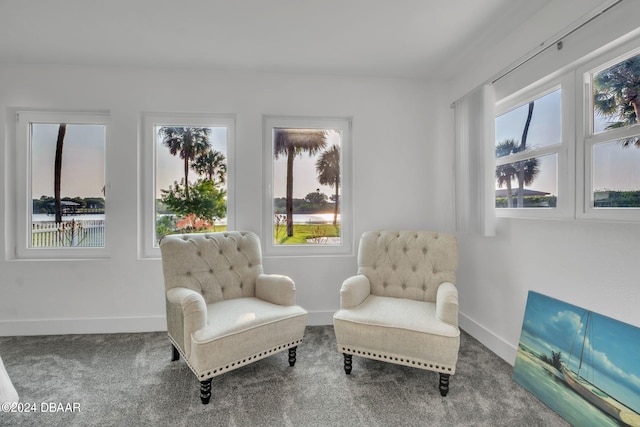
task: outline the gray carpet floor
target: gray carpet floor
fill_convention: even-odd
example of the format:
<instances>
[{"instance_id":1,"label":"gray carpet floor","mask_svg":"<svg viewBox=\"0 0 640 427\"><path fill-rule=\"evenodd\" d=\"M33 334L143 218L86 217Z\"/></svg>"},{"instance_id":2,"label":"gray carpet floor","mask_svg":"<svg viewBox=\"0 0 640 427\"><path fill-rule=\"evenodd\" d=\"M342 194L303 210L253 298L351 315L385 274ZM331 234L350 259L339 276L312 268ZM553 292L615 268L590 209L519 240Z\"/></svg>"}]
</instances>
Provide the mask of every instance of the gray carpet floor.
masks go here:
<instances>
[{"instance_id":1,"label":"gray carpet floor","mask_svg":"<svg viewBox=\"0 0 640 427\"><path fill-rule=\"evenodd\" d=\"M30 413L0 413L0 426L11 426L294 426L569 426L564 420L512 380L512 367L463 331L457 373L452 377L449 396L442 398L438 390L438 375L432 372L354 357L352 375L344 374L342 356L337 350L332 326L307 327L304 342L299 346L297 364L290 369L286 351L213 379L211 404L202 406L199 397L199 383L183 361L170 362L170 344L165 333L43 336L31 337L0 337L0 354L23 403L37 410Z\"/></svg>"}]
</instances>

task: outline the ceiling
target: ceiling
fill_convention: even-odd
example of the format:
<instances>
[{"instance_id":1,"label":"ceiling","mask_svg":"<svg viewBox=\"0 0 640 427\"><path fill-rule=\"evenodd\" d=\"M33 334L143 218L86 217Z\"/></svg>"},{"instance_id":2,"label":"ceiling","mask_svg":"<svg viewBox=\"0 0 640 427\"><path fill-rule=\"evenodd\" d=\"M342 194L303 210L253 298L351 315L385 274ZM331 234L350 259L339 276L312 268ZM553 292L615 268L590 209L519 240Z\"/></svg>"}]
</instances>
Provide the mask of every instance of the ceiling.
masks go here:
<instances>
[{"instance_id":1,"label":"ceiling","mask_svg":"<svg viewBox=\"0 0 640 427\"><path fill-rule=\"evenodd\" d=\"M547 4L546 0L274 0L0 0L0 63L57 64L172 67L411 78L439 77L455 75L463 58L481 53L483 49L503 39L529 17Z\"/></svg>"}]
</instances>

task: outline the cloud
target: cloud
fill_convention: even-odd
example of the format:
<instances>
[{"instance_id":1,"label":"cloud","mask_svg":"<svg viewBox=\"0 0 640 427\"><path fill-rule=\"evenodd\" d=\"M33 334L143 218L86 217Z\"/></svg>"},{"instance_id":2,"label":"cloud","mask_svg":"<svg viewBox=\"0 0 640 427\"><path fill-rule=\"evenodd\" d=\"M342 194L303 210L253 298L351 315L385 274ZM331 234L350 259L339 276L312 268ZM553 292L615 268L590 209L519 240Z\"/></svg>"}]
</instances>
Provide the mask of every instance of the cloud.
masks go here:
<instances>
[{"instance_id":1,"label":"cloud","mask_svg":"<svg viewBox=\"0 0 640 427\"><path fill-rule=\"evenodd\" d=\"M573 311L567 310L560 311L555 315L550 317L545 328L545 338L556 347L562 350L565 354L569 353L576 337L582 333L584 326L580 315Z\"/></svg>"},{"instance_id":2,"label":"cloud","mask_svg":"<svg viewBox=\"0 0 640 427\"><path fill-rule=\"evenodd\" d=\"M605 352L599 351L594 349L588 339L585 343L585 352L591 352L592 362L595 369L599 372L618 382L623 382L633 389L637 392L640 391L640 378L634 374L631 374L625 371L616 365L610 360Z\"/></svg>"}]
</instances>

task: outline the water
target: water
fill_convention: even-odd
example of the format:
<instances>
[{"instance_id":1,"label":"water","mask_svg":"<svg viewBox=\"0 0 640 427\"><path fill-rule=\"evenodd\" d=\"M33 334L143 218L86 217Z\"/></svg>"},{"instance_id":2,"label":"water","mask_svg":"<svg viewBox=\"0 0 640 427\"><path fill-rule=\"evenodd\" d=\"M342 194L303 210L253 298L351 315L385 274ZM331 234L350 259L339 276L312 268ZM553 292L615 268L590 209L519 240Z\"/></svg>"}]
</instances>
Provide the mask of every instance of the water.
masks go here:
<instances>
[{"instance_id":1,"label":"water","mask_svg":"<svg viewBox=\"0 0 640 427\"><path fill-rule=\"evenodd\" d=\"M293 221L297 224L332 224L334 215L332 214L293 214ZM79 215L63 215L63 221L80 220L105 220L105 214L83 214ZM32 222L51 222L55 221L55 216L46 214L32 214ZM216 224L226 224L226 218L216 221ZM338 224L340 221L340 215L337 216ZM286 215L282 221L286 222Z\"/></svg>"},{"instance_id":2,"label":"water","mask_svg":"<svg viewBox=\"0 0 640 427\"><path fill-rule=\"evenodd\" d=\"M566 385L560 373L534 356L526 353L519 349L517 353L513 377L515 381L533 394L544 403L560 415L574 427L618 427L622 424L605 414L585 400Z\"/></svg>"},{"instance_id":3,"label":"water","mask_svg":"<svg viewBox=\"0 0 640 427\"><path fill-rule=\"evenodd\" d=\"M332 224L334 216L333 212L328 214L293 214L293 222L296 224ZM287 223L286 222L286 215L283 215L283 222ZM337 222L340 223L340 215L338 213Z\"/></svg>"},{"instance_id":4,"label":"water","mask_svg":"<svg viewBox=\"0 0 640 427\"><path fill-rule=\"evenodd\" d=\"M62 218L64 222L75 220L105 220L105 214L82 214L80 215L64 215ZM46 214L32 214L32 222L55 222L55 216Z\"/></svg>"},{"instance_id":5,"label":"water","mask_svg":"<svg viewBox=\"0 0 640 427\"><path fill-rule=\"evenodd\" d=\"M293 214L293 222L296 224L332 224L333 222L334 214L330 213L328 214ZM223 219L216 220L215 225L223 225L227 223L227 218L221 218ZM282 215L282 222L286 224L286 215ZM171 214L159 214L158 217L167 216L167 215L174 216ZM340 223L340 213L337 217L337 222ZM83 219L83 214L76 219ZM36 221L34 218L34 222Z\"/></svg>"}]
</instances>

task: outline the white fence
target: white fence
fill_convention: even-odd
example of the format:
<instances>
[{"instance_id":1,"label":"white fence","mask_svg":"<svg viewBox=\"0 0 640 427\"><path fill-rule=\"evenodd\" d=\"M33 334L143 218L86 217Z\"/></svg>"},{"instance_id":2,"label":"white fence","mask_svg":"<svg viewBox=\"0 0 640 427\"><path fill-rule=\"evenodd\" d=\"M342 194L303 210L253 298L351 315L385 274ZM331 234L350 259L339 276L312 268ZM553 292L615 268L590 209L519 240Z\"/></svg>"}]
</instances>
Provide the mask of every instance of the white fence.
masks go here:
<instances>
[{"instance_id":1,"label":"white fence","mask_svg":"<svg viewBox=\"0 0 640 427\"><path fill-rule=\"evenodd\" d=\"M39 222L32 223L31 246L35 248L58 247L104 247L105 227L105 220L82 220L72 219L72 220L59 223L53 221Z\"/></svg>"}]
</instances>

